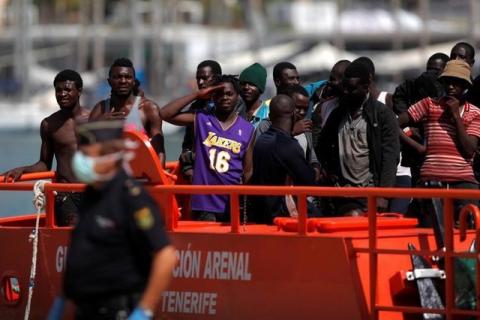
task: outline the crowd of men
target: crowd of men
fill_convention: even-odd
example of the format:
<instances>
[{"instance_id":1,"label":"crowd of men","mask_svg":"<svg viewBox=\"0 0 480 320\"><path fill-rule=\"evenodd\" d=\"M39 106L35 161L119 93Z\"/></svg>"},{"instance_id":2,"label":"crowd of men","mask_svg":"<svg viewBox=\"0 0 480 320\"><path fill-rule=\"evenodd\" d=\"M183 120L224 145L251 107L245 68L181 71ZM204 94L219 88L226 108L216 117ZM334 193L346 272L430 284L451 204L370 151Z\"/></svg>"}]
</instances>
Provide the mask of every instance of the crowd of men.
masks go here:
<instances>
[{"instance_id":1,"label":"crowd of men","mask_svg":"<svg viewBox=\"0 0 480 320\"><path fill-rule=\"evenodd\" d=\"M40 129L41 140L40 157L35 164L11 169L3 174L5 182L16 181L25 173L51 170L54 156L57 164L56 180L60 182L82 182L88 185L85 193L58 193L55 198L56 223L60 226L75 225L67 261L63 294L76 303L76 319L152 319L162 291L167 285L176 261L175 252L165 232L158 207L139 182L131 178L122 166L125 155L124 128L144 131L162 164L166 160L161 121L186 126L180 160L181 174L186 183L197 185L287 185L353 187L422 187L478 189L480 161L476 161L480 124L480 76L473 80L471 72L476 52L469 43L461 42L453 47L449 55L437 52L428 59L425 72L400 84L393 94L380 90L376 83L374 62L369 57L361 57L353 61L339 60L332 68L329 79L301 85L298 69L289 62L278 63L272 70L277 93L270 99L262 99L268 74L259 62L247 67L237 76L223 74L220 64L211 60L200 62L196 72L198 90L170 102L162 108L146 97L137 80L132 62L125 58L115 60L109 70L110 97L97 103L92 110L79 105L83 84L81 76L73 70L62 70L53 80L59 110L41 121ZM248 221L271 224L276 216L294 216L298 214L293 196L249 196L244 205ZM308 216L356 216L366 212L366 199L350 197L321 198L307 197ZM192 219L225 222L230 220L229 198L223 195L205 194L191 196ZM432 222L424 219L426 206L419 206L410 199L390 199L378 198L377 210L417 215L424 226ZM52 307L49 319L62 319L62 304L59 297ZM455 204L455 214L464 205L475 200L457 200Z\"/></svg>"},{"instance_id":2,"label":"crowd of men","mask_svg":"<svg viewBox=\"0 0 480 320\"><path fill-rule=\"evenodd\" d=\"M198 185L214 184L289 185L356 187L406 187L429 186L476 189L479 184L474 172L480 171L474 164L480 132L480 110L475 106L480 103L479 78L473 80L471 72L475 54L474 47L462 41L453 47L449 55L437 52L428 59L425 72L400 84L392 94L377 87L374 62L369 57L361 57L353 61L339 60L332 68L329 78L301 85L298 69L288 61L279 63L273 67L273 81L276 87L276 95L270 99L263 97L268 76L265 67L258 63L248 66L237 76L223 74L218 62L210 60L201 61L196 71L197 91L174 100L162 107L146 98L135 76L135 70L130 60L123 58L117 59L109 69L108 79L112 96L97 103L91 111L79 104L83 80L74 70L64 70L55 77L54 86L60 110L43 120L40 127L42 142L40 157L38 163L6 171L4 181L16 181L23 173L51 170L53 157L57 159L57 180L64 182L88 182L93 178L81 172L73 172L71 164L77 147L75 126L82 122L121 120L129 127L145 131L161 161L166 161L161 121L186 126L180 157L181 174L187 183ZM274 217L293 215L296 210L293 197L257 196L247 198L248 218L250 222L272 223ZM309 197L308 210L310 216L333 216L360 215L366 211L366 199L341 197L320 199ZM229 200L225 195L192 195L191 203L192 217L197 220L229 221ZM61 193L56 196L57 225L75 224L75 213L82 195L75 193ZM377 210L412 214L412 199L378 199ZM416 207L413 214L420 215Z\"/></svg>"}]
</instances>

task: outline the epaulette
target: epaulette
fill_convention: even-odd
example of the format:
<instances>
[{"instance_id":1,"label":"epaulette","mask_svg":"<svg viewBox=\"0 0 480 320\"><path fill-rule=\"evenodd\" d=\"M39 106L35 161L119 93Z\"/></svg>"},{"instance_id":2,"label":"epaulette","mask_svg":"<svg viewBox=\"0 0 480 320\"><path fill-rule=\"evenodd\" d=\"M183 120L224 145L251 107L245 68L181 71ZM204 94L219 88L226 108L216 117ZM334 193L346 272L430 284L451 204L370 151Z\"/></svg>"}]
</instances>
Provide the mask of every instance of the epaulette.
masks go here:
<instances>
[{"instance_id":1,"label":"epaulette","mask_svg":"<svg viewBox=\"0 0 480 320\"><path fill-rule=\"evenodd\" d=\"M137 184L131 179L130 178L125 181L125 186L127 189L130 195L135 197L141 194L141 187Z\"/></svg>"}]
</instances>

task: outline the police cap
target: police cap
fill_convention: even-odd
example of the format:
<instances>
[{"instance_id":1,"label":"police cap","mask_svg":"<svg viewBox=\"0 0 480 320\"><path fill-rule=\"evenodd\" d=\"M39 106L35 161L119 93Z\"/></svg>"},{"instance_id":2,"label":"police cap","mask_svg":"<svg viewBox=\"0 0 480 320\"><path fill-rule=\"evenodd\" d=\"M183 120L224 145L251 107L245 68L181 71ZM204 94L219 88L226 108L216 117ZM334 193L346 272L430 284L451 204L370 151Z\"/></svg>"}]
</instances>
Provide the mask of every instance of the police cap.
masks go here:
<instances>
[{"instance_id":1,"label":"police cap","mask_svg":"<svg viewBox=\"0 0 480 320\"><path fill-rule=\"evenodd\" d=\"M91 122L77 126L78 144L81 145L89 145L114 140L122 139L123 133L124 121L99 121Z\"/></svg>"}]
</instances>

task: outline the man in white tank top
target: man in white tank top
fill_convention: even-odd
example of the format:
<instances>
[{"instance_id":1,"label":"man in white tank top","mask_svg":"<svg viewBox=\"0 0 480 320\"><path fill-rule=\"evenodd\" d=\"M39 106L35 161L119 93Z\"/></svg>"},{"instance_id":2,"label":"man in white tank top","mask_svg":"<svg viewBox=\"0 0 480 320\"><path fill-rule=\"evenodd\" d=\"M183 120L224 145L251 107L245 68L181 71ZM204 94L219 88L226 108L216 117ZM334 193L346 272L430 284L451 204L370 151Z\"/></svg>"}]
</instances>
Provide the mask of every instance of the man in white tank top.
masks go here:
<instances>
[{"instance_id":1,"label":"man in white tank top","mask_svg":"<svg viewBox=\"0 0 480 320\"><path fill-rule=\"evenodd\" d=\"M138 93L138 84L135 78L135 70L131 61L126 58L120 58L114 61L110 68L108 82L112 89L110 98L101 101L97 103L90 114L89 121L106 120L125 120L125 128L141 131L145 132L150 138L150 142L157 153L162 164L164 164L165 160L164 141L162 129L162 119L160 118L158 105L154 102L140 95L135 95L136 90Z\"/></svg>"}]
</instances>

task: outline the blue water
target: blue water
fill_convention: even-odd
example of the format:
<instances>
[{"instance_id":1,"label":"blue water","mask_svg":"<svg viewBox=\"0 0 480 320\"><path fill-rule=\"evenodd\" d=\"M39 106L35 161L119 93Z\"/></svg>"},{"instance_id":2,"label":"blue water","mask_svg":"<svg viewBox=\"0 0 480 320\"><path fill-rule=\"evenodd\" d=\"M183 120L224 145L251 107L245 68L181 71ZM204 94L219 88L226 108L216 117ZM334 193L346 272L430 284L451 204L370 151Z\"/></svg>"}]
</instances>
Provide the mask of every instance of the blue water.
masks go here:
<instances>
[{"instance_id":1,"label":"blue water","mask_svg":"<svg viewBox=\"0 0 480 320\"><path fill-rule=\"evenodd\" d=\"M1 173L18 166L30 165L38 161L40 152L40 137L38 131L0 131L0 173ZM12 192L0 190L0 216L6 216L17 215L35 212L32 203L33 192L20 191ZM166 148L167 160L177 160L181 148L181 144L184 132L180 131L165 138L166 144Z\"/></svg>"}]
</instances>

